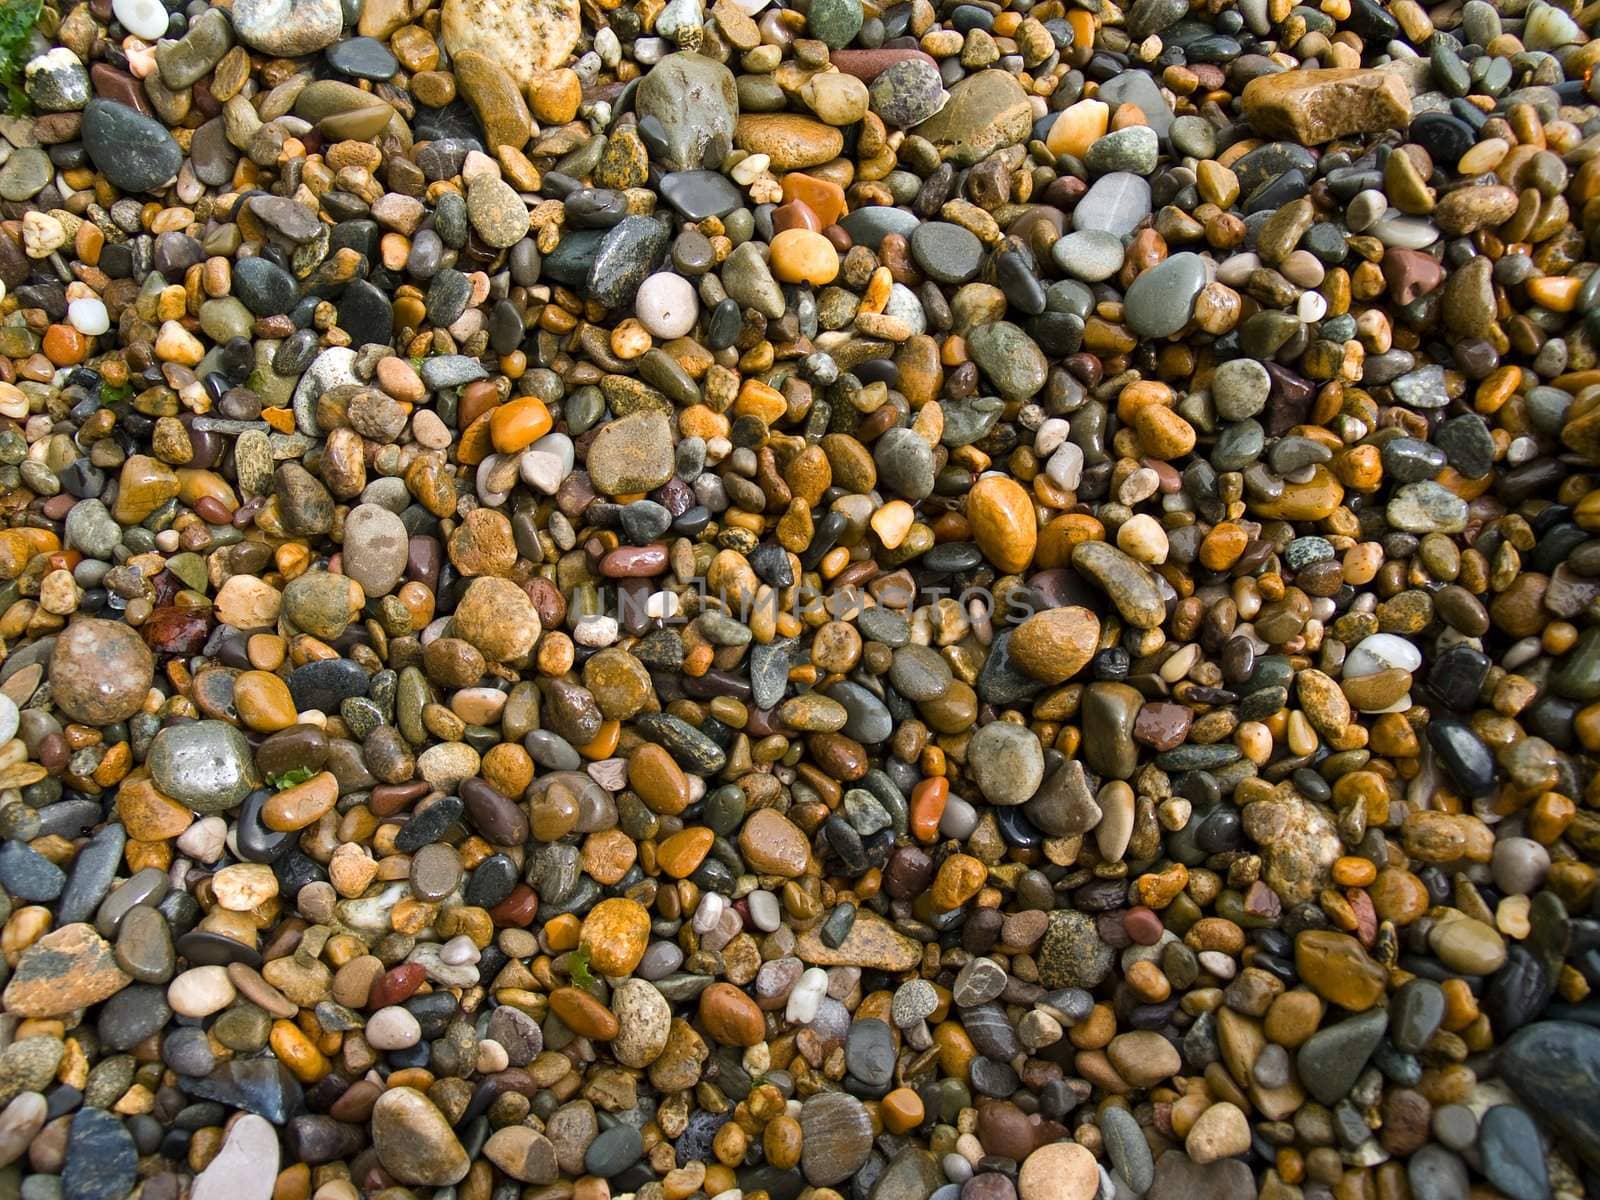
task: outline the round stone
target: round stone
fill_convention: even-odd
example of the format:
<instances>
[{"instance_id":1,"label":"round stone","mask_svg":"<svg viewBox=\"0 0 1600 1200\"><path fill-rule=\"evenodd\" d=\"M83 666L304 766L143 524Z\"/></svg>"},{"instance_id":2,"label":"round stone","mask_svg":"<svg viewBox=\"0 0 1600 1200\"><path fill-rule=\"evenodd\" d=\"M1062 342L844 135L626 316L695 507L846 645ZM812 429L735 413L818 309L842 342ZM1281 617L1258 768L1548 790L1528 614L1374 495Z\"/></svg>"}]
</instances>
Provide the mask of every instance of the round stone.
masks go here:
<instances>
[{"instance_id":1,"label":"round stone","mask_svg":"<svg viewBox=\"0 0 1600 1200\"><path fill-rule=\"evenodd\" d=\"M136 631L125 624L93 618L79 618L58 635L50 659L50 692L55 705L74 720L99 727L129 718L143 706L153 680L155 659Z\"/></svg>"},{"instance_id":2,"label":"round stone","mask_svg":"<svg viewBox=\"0 0 1600 1200\"><path fill-rule=\"evenodd\" d=\"M640 322L656 338L667 340L688 335L694 327L699 311L698 297L688 280L671 272L659 272L644 279L635 298L635 310Z\"/></svg>"},{"instance_id":3,"label":"round stone","mask_svg":"<svg viewBox=\"0 0 1600 1200\"><path fill-rule=\"evenodd\" d=\"M1036 1148L1022 1164L1017 1181L1018 1192L1022 1200L1092 1200L1099 1192L1100 1170L1092 1154L1082 1146L1069 1140Z\"/></svg>"},{"instance_id":4,"label":"round stone","mask_svg":"<svg viewBox=\"0 0 1600 1200\"><path fill-rule=\"evenodd\" d=\"M1044 764L1043 751L1037 736L1024 726L1006 721L994 721L980 729L972 738L968 747L968 766L985 798L991 803L999 805L1015 805L1025 803L1037 790L1043 778Z\"/></svg>"}]
</instances>

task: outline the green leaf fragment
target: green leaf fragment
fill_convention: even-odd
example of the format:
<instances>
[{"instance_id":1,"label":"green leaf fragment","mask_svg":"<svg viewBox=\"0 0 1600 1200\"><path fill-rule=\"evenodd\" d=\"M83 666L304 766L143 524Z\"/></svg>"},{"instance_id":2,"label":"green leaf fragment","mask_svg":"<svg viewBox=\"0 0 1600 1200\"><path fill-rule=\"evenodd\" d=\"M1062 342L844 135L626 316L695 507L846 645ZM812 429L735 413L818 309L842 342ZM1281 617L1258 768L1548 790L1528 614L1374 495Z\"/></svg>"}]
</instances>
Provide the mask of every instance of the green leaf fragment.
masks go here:
<instances>
[{"instance_id":1,"label":"green leaf fragment","mask_svg":"<svg viewBox=\"0 0 1600 1200\"><path fill-rule=\"evenodd\" d=\"M575 987L586 989L594 984L595 980L589 969L590 951L588 945L582 945L571 953L568 960L569 975Z\"/></svg>"},{"instance_id":2,"label":"green leaf fragment","mask_svg":"<svg viewBox=\"0 0 1600 1200\"><path fill-rule=\"evenodd\" d=\"M8 110L14 115L27 114L32 109L23 87L27 42L43 10L43 0L0 0L0 84L6 89Z\"/></svg>"},{"instance_id":3,"label":"green leaf fragment","mask_svg":"<svg viewBox=\"0 0 1600 1200\"><path fill-rule=\"evenodd\" d=\"M292 769L280 775L271 777L270 781L276 790L282 791L313 778L316 772L309 767L301 766Z\"/></svg>"}]
</instances>

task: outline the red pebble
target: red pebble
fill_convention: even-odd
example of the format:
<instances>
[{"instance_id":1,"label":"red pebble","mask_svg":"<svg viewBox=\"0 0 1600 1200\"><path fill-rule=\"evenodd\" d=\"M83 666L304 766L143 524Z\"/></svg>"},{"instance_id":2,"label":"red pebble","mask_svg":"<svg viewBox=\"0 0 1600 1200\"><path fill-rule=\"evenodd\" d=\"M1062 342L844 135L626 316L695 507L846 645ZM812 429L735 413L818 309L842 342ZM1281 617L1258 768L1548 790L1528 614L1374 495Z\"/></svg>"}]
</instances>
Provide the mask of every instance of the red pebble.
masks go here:
<instances>
[{"instance_id":1,"label":"red pebble","mask_svg":"<svg viewBox=\"0 0 1600 1200\"><path fill-rule=\"evenodd\" d=\"M424 981L426 976L425 968L419 963L409 963L394 967L374 981L369 993L368 1008L374 1010L399 1004L414 994Z\"/></svg>"},{"instance_id":2,"label":"red pebble","mask_svg":"<svg viewBox=\"0 0 1600 1200\"><path fill-rule=\"evenodd\" d=\"M538 912L538 896L527 884L518 884L507 899L488 910L496 926L508 926L524 928L531 924Z\"/></svg>"},{"instance_id":3,"label":"red pebble","mask_svg":"<svg viewBox=\"0 0 1600 1200\"><path fill-rule=\"evenodd\" d=\"M1147 906L1140 905L1129 909L1123 916L1124 929L1134 943L1147 946L1154 945L1159 942L1164 931L1164 925L1159 915Z\"/></svg>"},{"instance_id":4,"label":"red pebble","mask_svg":"<svg viewBox=\"0 0 1600 1200\"><path fill-rule=\"evenodd\" d=\"M196 501L194 507L197 514L210 525L217 526L231 524L233 514L224 503L212 496L203 496Z\"/></svg>"}]
</instances>

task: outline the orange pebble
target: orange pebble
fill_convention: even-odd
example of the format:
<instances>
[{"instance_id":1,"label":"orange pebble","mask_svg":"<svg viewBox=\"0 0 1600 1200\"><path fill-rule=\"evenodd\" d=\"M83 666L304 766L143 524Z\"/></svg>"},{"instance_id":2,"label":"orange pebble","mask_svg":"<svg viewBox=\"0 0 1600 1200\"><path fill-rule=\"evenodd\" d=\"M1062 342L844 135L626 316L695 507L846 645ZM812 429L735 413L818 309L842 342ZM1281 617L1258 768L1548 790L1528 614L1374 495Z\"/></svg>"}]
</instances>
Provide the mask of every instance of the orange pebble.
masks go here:
<instances>
[{"instance_id":1,"label":"orange pebble","mask_svg":"<svg viewBox=\"0 0 1600 1200\"><path fill-rule=\"evenodd\" d=\"M948 780L941 777L925 779L915 786L912 793L910 808L910 828L913 836L920 841L931 843L937 838L939 824L946 806L949 790Z\"/></svg>"},{"instance_id":2,"label":"orange pebble","mask_svg":"<svg viewBox=\"0 0 1600 1200\"><path fill-rule=\"evenodd\" d=\"M910 1088L901 1087L893 1090L882 1100L880 1110L885 1127L892 1133L900 1135L907 1134L921 1124L925 1115L924 1105L919 1095Z\"/></svg>"},{"instance_id":3,"label":"orange pebble","mask_svg":"<svg viewBox=\"0 0 1600 1200\"><path fill-rule=\"evenodd\" d=\"M490 416L490 435L495 451L502 454L510 454L519 452L550 431L553 419L543 401L534 396L525 396L510 401L494 409Z\"/></svg>"},{"instance_id":4,"label":"orange pebble","mask_svg":"<svg viewBox=\"0 0 1600 1200\"><path fill-rule=\"evenodd\" d=\"M74 365L82 362L88 356L89 340L70 325L51 324L44 335L42 348L51 363L58 367Z\"/></svg>"}]
</instances>

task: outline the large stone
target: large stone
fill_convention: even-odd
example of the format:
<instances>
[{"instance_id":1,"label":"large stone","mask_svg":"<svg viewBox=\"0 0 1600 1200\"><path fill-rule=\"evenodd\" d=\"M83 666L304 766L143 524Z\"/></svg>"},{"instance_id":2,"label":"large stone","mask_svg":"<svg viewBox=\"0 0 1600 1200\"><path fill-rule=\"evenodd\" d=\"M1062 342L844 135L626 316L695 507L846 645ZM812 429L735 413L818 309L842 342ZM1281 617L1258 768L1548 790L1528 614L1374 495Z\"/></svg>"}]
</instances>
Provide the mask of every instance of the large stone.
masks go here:
<instances>
[{"instance_id":1,"label":"large stone","mask_svg":"<svg viewBox=\"0 0 1600 1200\"><path fill-rule=\"evenodd\" d=\"M1407 126L1411 118L1410 94L1400 74L1378 69L1335 68L1292 71L1256 77L1245 87L1242 97L1245 116L1257 131L1268 136L1292 140L1307 145L1316 145L1356 133L1375 133Z\"/></svg>"},{"instance_id":2,"label":"large stone","mask_svg":"<svg viewBox=\"0 0 1600 1200\"><path fill-rule=\"evenodd\" d=\"M449 1187L461 1181L470 1169L470 1160L443 1113L420 1091L409 1087L396 1087L385 1092L378 1099L372 1113L371 1128L374 1148L385 1170L399 1183L437 1187Z\"/></svg>"},{"instance_id":3,"label":"large stone","mask_svg":"<svg viewBox=\"0 0 1600 1200\"><path fill-rule=\"evenodd\" d=\"M1600 1096L1600 1030L1574 1022L1550 1021L1528 1025L1513 1034L1499 1054L1500 1075L1524 1103L1561 1136L1570 1141L1591 1167L1600 1168L1600 1110L1592 1103L1575 1103L1575 1098Z\"/></svg>"},{"instance_id":4,"label":"large stone","mask_svg":"<svg viewBox=\"0 0 1600 1200\"><path fill-rule=\"evenodd\" d=\"M675 464L671 424L665 415L652 409L619 418L601 429L590 446L586 464L593 484L601 492L612 496L649 491L664 484L671 478Z\"/></svg>"},{"instance_id":5,"label":"large stone","mask_svg":"<svg viewBox=\"0 0 1600 1200\"><path fill-rule=\"evenodd\" d=\"M1027 137L1033 120L1033 112L1028 97L1014 77L1006 71L990 69L965 78L949 91L949 99L942 109L915 129L916 133L933 143L945 158L960 166L972 166L996 150L1019 143Z\"/></svg>"},{"instance_id":6,"label":"large stone","mask_svg":"<svg viewBox=\"0 0 1600 1200\"><path fill-rule=\"evenodd\" d=\"M1094 989L1108 976L1115 962L1115 950L1100 938L1094 919L1091 915L1073 910L1058 909L1050 913L1049 925L1037 956L1040 981L1047 988L1081 987Z\"/></svg>"},{"instance_id":7,"label":"large stone","mask_svg":"<svg viewBox=\"0 0 1600 1200\"><path fill-rule=\"evenodd\" d=\"M4 1007L12 1014L25 1017L51 1017L65 1014L109 998L132 981L116 963L111 946L87 924L68 924L45 935L24 951L3 994Z\"/></svg>"},{"instance_id":8,"label":"large stone","mask_svg":"<svg viewBox=\"0 0 1600 1200\"><path fill-rule=\"evenodd\" d=\"M1154 1182L1147 1196L1147 1200L1255 1200L1257 1190L1253 1174L1248 1164L1241 1159L1228 1159L1206 1165L1196 1163L1180 1150L1168 1150L1157 1162Z\"/></svg>"},{"instance_id":9,"label":"large stone","mask_svg":"<svg viewBox=\"0 0 1600 1200\"><path fill-rule=\"evenodd\" d=\"M245 1114L231 1125L221 1151L195 1179L190 1200L271 1200L278 1170L280 1153L277 1134L270 1124L259 1115Z\"/></svg>"},{"instance_id":10,"label":"large stone","mask_svg":"<svg viewBox=\"0 0 1600 1200\"><path fill-rule=\"evenodd\" d=\"M453 56L470 49L482 52L526 88L538 73L565 65L577 42L581 26L578 0L446 0L441 13L441 34L446 50Z\"/></svg>"},{"instance_id":11,"label":"large stone","mask_svg":"<svg viewBox=\"0 0 1600 1200\"><path fill-rule=\"evenodd\" d=\"M174 725L161 730L152 743L147 760L153 781L162 792L202 813L223 812L239 804L258 781L249 744L237 728L220 721L207 720Z\"/></svg>"},{"instance_id":12,"label":"large stone","mask_svg":"<svg viewBox=\"0 0 1600 1200\"><path fill-rule=\"evenodd\" d=\"M945 1181L945 1176L938 1162L930 1152L913 1145L908 1145L899 1151L877 1177L868 1194L869 1200L927 1200Z\"/></svg>"},{"instance_id":13,"label":"large stone","mask_svg":"<svg viewBox=\"0 0 1600 1200\"><path fill-rule=\"evenodd\" d=\"M125 192L150 192L174 177L183 161L183 152L169 131L159 120L112 100L97 98L88 103L83 113L82 142L94 166L116 187Z\"/></svg>"},{"instance_id":14,"label":"large stone","mask_svg":"<svg viewBox=\"0 0 1600 1200\"><path fill-rule=\"evenodd\" d=\"M732 73L724 65L692 52L680 52L663 57L638 84L635 106L640 118L654 117L664 132L665 153L654 156L665 171L683 171L700 169L707 144L717 136L732 140L738 113L738 98Z\"/></svg>"},{"instance_id":15,"label":"large stone","mask_svg":"<svg viewBox=\"0 0 1600 1200\"><path fill-rule=\"evenodd\" d=\"M527 141L532 131L532 118L513 76L495 57L478 49L457 52L452 63L458 89L473 111L483 128L488 148L492 151L504 144L520 149Z\"/></svg>"},{"instance_id":16,"label":"large stone","mask_svg":"<svg viewBox=\"0 0 1600 1200\"><path fill-rule=\"evenodd\" d=\"M397 515L382 506L371 503L358 505L345 520L342 562L344 573L358 582L368 598L386 596L401 580L407 563L408 535L405 525Z\"/></svg>"},{"instance_id":17,"label":"large stone","mask_svg":"<svg viewBox=\"0 0 1600 1200\"><path fill-rule=\"evenodd\" d=\"M233 23L240 40L252 48L273 56L287 58L304 56L325 48L338 39L343 25L343 13L339 0L236 0L232 8Z\"/></svg>"},{"instance_id":18,"label":"large stone","mask_svg":"<svg viewBox=\"0 0 1600 1200\"><path fill-rule=\"evenodd\" d=\"M131 1192L137 1179L138 1151L132 1136L120 1117L102 1108L84 1107L72 1116L61 1183L64 1200L120 1200Z\"/></svg>"},{"instance_id":19,"label":"large stone","mask_svg":"<svg viewBox=\"0 0 1600 1200\"><path fill-rule=\"evenodd\" d=\"M922 958L921 945L897 931L880 917L864 910L859 912L848 934L837 947L828 946L822 939L819 928L803 932L797 940L795 953L804 963L820 966L855 966L894 973L913 969Z\"/></svg>"},{"instance_id":20,"label":"large stone","mask_svg":"<svg viewBox=\"0 0 1600 1200\"><path fill-rule=\"evenodd\" d=\"M870 1117L859 1099L842 1092L822 1092L809 1097L801 1107L800 1122L804 1137L801 1165L808 1183L815 1187L831 1186L848 1179L864 1164L871 1150L873 1137Z\"/></svg>"},{"instance_id":21,"label":"large stone","mask_svg":"<svg viewBox=\"0 0 1600 1200\"><path fill-rule=\"evenodd\" d=\"M837 129L797 113L744 114L737 119L734 140L737 146L754 154L766 154L776 171L798 170L820 165L838 156L843 147L843 134Z\"/></svg>"},{"instance_id":22,"label":"large stone","mask_svg":"<svg viewBox=\"0 0 1600 1200\"><path fill-rule=\"evenodd\" d=\"M139 711L150 689L155 666L153 655L135 630L123 623L91 618L77 619L57 637L50 659L50 690L55 706L72 719L98 727L127 719Z\"/></svg>"}]
</instances>

